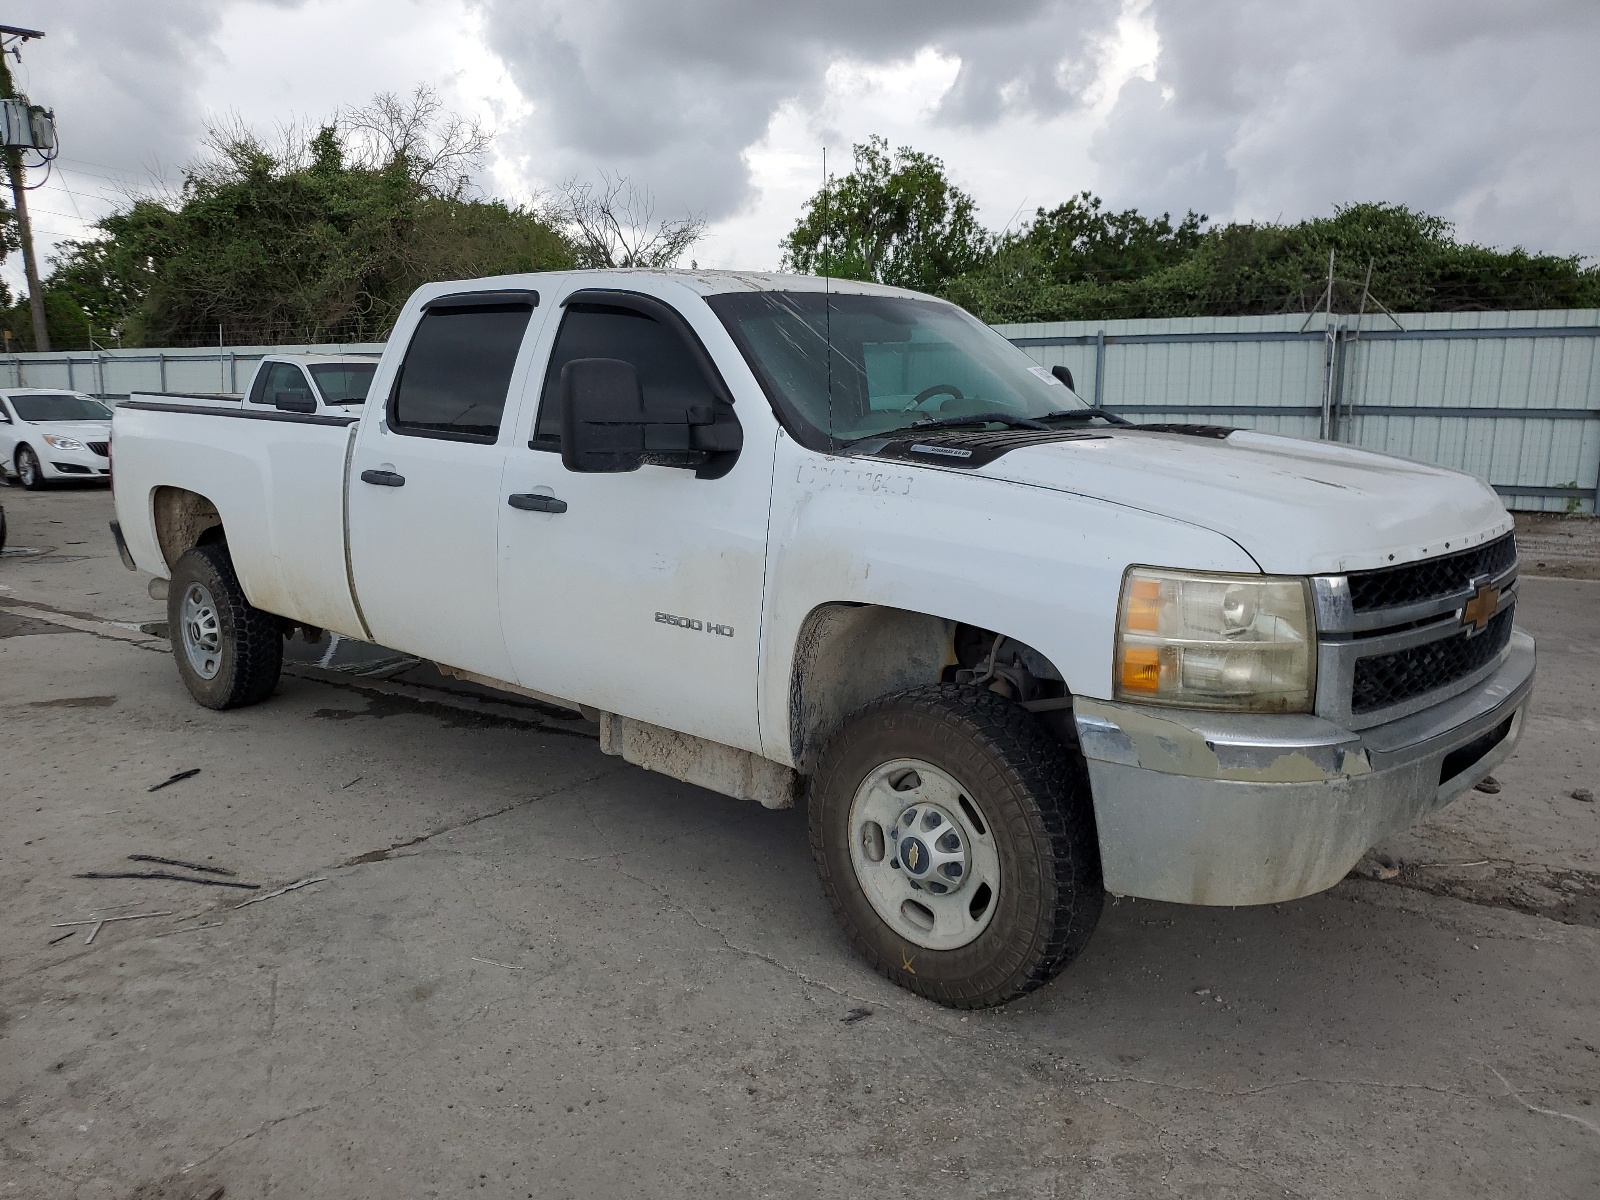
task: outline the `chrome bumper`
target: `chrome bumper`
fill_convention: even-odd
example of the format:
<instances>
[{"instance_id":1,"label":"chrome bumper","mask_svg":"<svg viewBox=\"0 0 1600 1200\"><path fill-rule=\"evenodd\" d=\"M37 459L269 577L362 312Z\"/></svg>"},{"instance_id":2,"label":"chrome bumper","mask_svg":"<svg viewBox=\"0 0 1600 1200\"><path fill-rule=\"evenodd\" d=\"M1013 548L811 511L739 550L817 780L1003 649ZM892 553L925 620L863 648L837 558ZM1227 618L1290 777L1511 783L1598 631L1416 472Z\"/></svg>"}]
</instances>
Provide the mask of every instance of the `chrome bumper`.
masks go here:
<instances>
[{"instance_id":1,"label":"chrome bumper","mask_svg":"<svg viewBox=\"0 0 1600 1200\"><path fill-rule=\"evenodd\" d=\"M1482 780L1512 753L1520 736L1535 669L1535 641L1521 629L1514 631L1500 668L1471 690L1401 719L1356 732L1314 715L1215 715L1079 698L1073 706L1078 734L1089 767L1106 888L1114 893L1182 903L1236 905L1277 902L1313 894L1337 883L1376 841L1411 824Z\"/></svg>"}]
</instances>

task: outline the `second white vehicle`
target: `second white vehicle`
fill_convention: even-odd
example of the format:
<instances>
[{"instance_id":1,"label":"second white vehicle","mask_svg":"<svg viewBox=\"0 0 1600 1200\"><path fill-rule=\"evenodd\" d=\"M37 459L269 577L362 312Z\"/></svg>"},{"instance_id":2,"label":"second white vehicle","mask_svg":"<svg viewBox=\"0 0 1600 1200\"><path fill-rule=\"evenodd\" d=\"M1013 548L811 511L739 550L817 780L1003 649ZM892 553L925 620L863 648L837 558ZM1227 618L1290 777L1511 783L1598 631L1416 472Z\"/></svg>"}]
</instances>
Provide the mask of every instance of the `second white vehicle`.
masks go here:
<instances>
[{"instance_id":1,"label":"second white vehicle","mask_svg":"<svg viewBox=\"0 0 1600 1200\"><path fill-rule=\"evenodd\" d=\"M15 388L0 390L0 465L30 491L57 480L110 480L109 443L112 412L104 403L81 393L53 389Z\"/></svg>"},{"instance_id":2,"label":"second white vehicle","mask_svg":"<svg viewBox=\"0 0 1600 1200\"><path fill-rule=\"evenodd\" d=\"M368 355L272 354L261 359L249 384L243 393L157 392L133 392L127 399L139 402L155 402L202 408L222 407L257 412L275 411L298 414L341 414L364 402L377 367L377 359Z\"/></svg>"}]
</instances>

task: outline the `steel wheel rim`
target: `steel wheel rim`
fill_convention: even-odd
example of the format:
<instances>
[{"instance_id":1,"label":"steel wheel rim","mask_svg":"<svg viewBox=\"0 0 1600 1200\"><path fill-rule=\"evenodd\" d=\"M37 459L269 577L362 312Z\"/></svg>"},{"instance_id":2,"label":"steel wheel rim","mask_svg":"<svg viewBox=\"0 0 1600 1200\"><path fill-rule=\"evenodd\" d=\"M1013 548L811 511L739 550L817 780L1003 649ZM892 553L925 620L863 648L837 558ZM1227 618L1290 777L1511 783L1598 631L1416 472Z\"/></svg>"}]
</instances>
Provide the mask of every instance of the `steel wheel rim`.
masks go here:
<instances>
[{"instance_id":1,"label":"steel wheel rim","mask_svg":"<svg viewBox=\"0 0 1600 1200\"><path fill-rule=\"evenodd\" d=\"M971 943L985 931L998 908L1001 884L1000 863L992 828L970 791L943 769L921 759L896 759L871 770L857 789L850 808L849 831L851 861L862 891L880 918L901 937L928 950L954 950Z\"/></svg>"},{"instance_id":2,"label":"steel wheel rim","mask_svg":"<svg viewBox=\"0 0 1600 1200\"><path fill-rule=\"evenodd\" d=\"M184 591L180 607L180 626L183 649L191 669L203 679L214 679L221 669L221 640L220 621L213 596L203 584L192 581Z\"/></svg>"}]
</instances>

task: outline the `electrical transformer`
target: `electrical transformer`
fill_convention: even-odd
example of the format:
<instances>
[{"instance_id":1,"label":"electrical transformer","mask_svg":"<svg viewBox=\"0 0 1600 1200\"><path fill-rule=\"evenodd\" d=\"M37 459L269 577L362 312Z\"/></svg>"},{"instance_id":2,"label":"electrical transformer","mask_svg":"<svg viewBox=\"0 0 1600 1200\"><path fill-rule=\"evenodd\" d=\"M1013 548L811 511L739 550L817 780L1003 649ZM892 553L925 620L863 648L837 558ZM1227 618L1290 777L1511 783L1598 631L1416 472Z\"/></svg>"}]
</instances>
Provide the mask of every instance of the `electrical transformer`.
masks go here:
<instances>
[{"instance_id":1,"label":"electrical transformer","mask_svg":"<svg viewBox=\"0 0 1600 1200\"><path fill-rule=\"evenodd\" d=\"M48 153L56 148L56 140L53 113L40 106L30 104L26 97L0 99L0 143L7 147L32 149Z\"/></svg>"}]
</instances>

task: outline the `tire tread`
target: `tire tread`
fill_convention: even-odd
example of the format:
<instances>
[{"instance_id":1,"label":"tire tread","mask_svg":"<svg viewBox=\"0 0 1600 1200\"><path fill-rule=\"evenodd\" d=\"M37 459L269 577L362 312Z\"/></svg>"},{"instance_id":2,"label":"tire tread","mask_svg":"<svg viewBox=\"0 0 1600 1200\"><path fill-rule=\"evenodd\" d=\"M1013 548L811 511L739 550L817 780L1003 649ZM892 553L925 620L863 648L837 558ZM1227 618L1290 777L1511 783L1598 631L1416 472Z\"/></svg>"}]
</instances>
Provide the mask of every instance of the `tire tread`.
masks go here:
<instances>
[{"instance_id":1,"label":"tire tread","mask_svg":"<svg viewBox=\"0 0 1600 1200\"><path fill-rule=\"evenodd\" d=\"M180 665L180 673L194 698L205 706L221 710L254 705L268 698L275 690L281 674L284 640L277 618L251 605L242 590L225 544L213 542L195 546L180 559L174 574L183 568L185 559L196 558L204 564L204 570L213 576L210 589L219 609L220 624L225 632L231 632L231 678L227 690L210 695L200 693ZM171 630L174 654L182 661L181 632L175 626Z\"/></svg>"},{"instance_id":2,"label":"tire tread","mask_svg":"<svg viewBox=\"0 0 1600 1200\"><path fill-rule=\"evenodd\" d=\"M948 1006L963 1008L987 1007L1030 993L1053 978L1086 947L1103 903L1097 841L1086 769L1080 756L1066 746L1033 714L995 692L950 683L928 685L875 699L850 716L827 749L813 783L810 828L811 845L831 908L857 951L890 980ZM1003 970L964 985L924 984L920 979L907 979L899 963L888 961L855 924L841 902L824 853L825 834L815 790L837 785L830 773L852 738L871 717L907 712L951 726L953 731L981 743L1010 780L968 780L969 787L992 782L1022 792L1033 800L1044 836L1027 829L1043 878L1055 883L1047 917L1030 942L1018 946ZM853 878L841 882L846 886L858 887Z\"/></svg>"}]
</instances>

